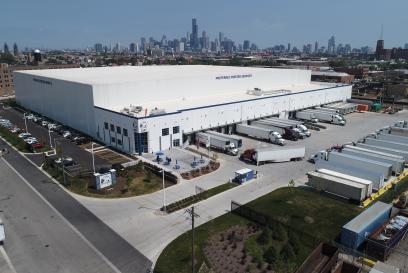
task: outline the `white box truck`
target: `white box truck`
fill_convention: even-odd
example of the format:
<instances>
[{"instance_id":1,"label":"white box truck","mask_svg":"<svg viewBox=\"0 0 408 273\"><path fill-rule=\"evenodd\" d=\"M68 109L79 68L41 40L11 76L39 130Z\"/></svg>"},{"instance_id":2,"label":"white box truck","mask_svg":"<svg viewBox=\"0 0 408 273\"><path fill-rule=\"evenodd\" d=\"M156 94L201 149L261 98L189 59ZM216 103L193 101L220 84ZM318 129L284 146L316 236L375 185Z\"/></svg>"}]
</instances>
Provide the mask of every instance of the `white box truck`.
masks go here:
<instances>
[{"instance_id":1,"label":"white box truck","mask_svg":"<svg viewBox=\"0 0 408 273\"><path fill-rule=\"evenodd\" d=\"M272 131L273 130L258 127L245 124L237 124L236 127L236 132L240 134L252 137L263 140L266 140L272 143L277 144L282 146L286 144L286 142L278 132Z\"/></svg>"},{"instance_id":2,"label":"white box truck","mask_svg":"<svg viewBox=\"0 0 408 273\"><path fill-rule=\"evenodd\" d=\"M206 133L198 132L200 133L196 133L196 140L198 144L202 144L206 147L210 147L221 151L234 156L238 154L238 150L232 142L228 139L222 137L211 135Z\"/></svg>"}]
</instances>

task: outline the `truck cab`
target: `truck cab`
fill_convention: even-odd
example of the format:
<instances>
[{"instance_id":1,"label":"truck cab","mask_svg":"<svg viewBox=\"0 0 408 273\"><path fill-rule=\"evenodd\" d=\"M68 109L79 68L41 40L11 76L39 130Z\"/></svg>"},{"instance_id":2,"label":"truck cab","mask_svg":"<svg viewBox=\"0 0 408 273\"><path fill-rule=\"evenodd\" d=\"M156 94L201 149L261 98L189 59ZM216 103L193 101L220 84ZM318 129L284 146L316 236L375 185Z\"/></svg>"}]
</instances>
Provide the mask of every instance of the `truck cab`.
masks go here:
<instances>
[{"instance_id":1,"label":"truck cab","mask_svg":"<svg viewBox=\"0 0 408 273\"><path fill-rule=\"evenodd\" d=\"M299 138L302 139L306 138L306 134L303 132L298 128L293 128L292 130L296 132Z\"/></svg>"},{"instance_id":2,"label":"truck cab","mask_svg":"<svg viewBox=\"0 0 408 273\"><path fill-rule=\"evenodd\" d=\"M270 139L272 143L275 143L279 145L283 146L287 143L286 142L279 133L274 131L274 132L271 133L271 139Z\"/></svg>"},{"instance_id":3,"label":"truck cab","mask_svg":"<svg viewBox=\"0 0 408 273\"><path fill-rule=\"evenodd\" d=\"M310 156L309 161L310 162L312 163L316 163L316 161L321 160L327 160L328 158L328 152L325 150L324 150L317 152L317 153Z\"/></svg>"},{"instance_id":4,"label":"truck cab","mask_svg":"<svg viewBox=\"0 0 408 273\"><path fill-rule=\"evenodd\" d=\"M346 120L340 115L336 114L337 115L333 115L332 119L332 123L335 124L344 126L346 124Z\"/></svg>"},{"instance_id":5,"label":"truck cab","mask_svg":"<svg viewBox=\"0 0 408 273\"><path fill-rule=\"evenodd\" d=\"M306 126L302 124L299 124L297 125L298 129L299 129L304 133L306 137L310 137L311 135L310 131L308 130Z\"/></svg>"},{"instance_id":6,"label":"truck cab","mask_svg":"<svg viewBox=\"0 0 408 273\"><path fill-rule=\"evenodd\" d=\"M227 153L234 156L238 155L239 151L239 149L235 147L234 143L230 143L227 147Z\"/></svg>"}]
</instances>

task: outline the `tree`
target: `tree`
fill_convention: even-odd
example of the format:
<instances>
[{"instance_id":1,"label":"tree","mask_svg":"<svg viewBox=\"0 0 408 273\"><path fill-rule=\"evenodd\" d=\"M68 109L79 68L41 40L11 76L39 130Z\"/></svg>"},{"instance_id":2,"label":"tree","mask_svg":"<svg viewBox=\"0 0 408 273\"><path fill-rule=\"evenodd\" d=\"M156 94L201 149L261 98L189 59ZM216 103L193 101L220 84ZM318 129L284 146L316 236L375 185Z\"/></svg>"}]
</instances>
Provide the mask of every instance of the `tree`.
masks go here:
<instances>
[{"instance_id":1,"label":"tree","mask_svg":"<svg viewBox=\"0 0 408 273\"><path fill-rule=\"evenodd\" d=\"M292 179L291 179L288 184L288 187L295 187L295 181Z\"/></svg>"},{"instance_id":2,"label":"tree","mask_svg":"<svg viewBox=\"0 0 408 273\"><path fill-rule=\"evenodd\" d=\"M293 232L290 232L289 237L289 242L291 245L295 253L298 254L300 252L301 246L300 240L297 234Z\"/></svg>"},{"instance_id":3,"label":"tree","mask_svg":"<svg viewBox=\"0 0 408 273\"><path fill-rule=\"evenodd\" d=\"M277 248L275 245L271 245L265 252L263 256L265 260L265 261L271 264L276 264L280 258L278 249Z\"/></svg>"},{"instance_id":4,"label":"tree","mask_svg":"<svg viewBox=\"0 0 408 273\"><path fill-rule=\"evenodd\" d=\"M262 245L266 245L269 244L271 235L271 232L269 228L267 227L265 227L259 236L258 235L257 242Z\"/></svg>"},{"instance_id":5,"label":"tree","mask_svg":"<svg viewBox=\"0 0 408 273\"><path fill-rule=\"evenodd\" d=\"M286 243L281 252L282 253L282 257L286 260L288 260L294 258L296 255L294 250L292 246L288 243Z\"/></svg>"},{"instance_id":6,"label":"tree","mask_svg":"<svg viewBox=\"0 0 408 273\"><path fill-rule=\"evenodd\" d=\"M288 238L288 237L287 233L285 229L281 224L276 224L278 225L274 225L273 228L272 238L276 240L282 241L286 241Z\"/></svg>"}]
</instances>

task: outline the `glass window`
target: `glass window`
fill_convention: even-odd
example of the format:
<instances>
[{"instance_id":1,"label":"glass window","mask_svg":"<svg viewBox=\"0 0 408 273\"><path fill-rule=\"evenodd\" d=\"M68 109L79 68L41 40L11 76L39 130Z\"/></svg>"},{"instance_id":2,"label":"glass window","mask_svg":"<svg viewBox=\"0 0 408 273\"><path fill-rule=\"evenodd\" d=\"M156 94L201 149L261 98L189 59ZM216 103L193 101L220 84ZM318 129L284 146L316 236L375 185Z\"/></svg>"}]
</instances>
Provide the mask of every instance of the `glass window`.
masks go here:
<instances>
[{"instance_id":1,"label":"glass window","mask_svg":"<svg viewBox=\"0 0 408 273\"><path fill-rule=\"evenodd\" d=\"M173 142L173 147L179 147L180 145L180 139L174 139Z\"/></svg>"},{"instance_id":2,"label":"glass window","mask_svg":"<svg viewBox=\"0 0 408 273\"><path fill-rule=\"evenodd\" d=\"M128 132L127 129L124 128L123 130L123 134L124 136L128 136Z\"/></svg>"},{"instance_id":3,"label":"glass window","mask_svg":"<svg viewBox=\"0 0 408 273\"><path fill-rule=\"evenodd\" d=\"M112 143L116 143L116 141L115 137L111 137L111 141Z\"/></svg>"},{"instance_id":4,"label":"glass window","mask_svg":"<svg viewBox=\"0 0 408 273\"><path fill-rule=\"evenodd\" d=\"M122 145L122 141L119 139L118 138L117 143L118 145Z\"/></svg>"},{"instance_id":5,"label":"glass window","mask_svg":"<svg viewBox=\"0 0 408 273\"><path fill-rule=\"evenodd\" d=\"M112 124L110 124L110 129L113 133L115 130L115 126Z\"/></svg>"},{"instance_id":6,"label":"glass window","mask_svg":"<svg viewBox=\"0 0 408 273\"><path fill-rule=\"evenodd\" d=\"M108 128L108 123L106 122L105 121L104 126L107 131L109 127Z\"/></svg>"},{"instance_id":7,"label":"glass window","mask_svg":"<svg viewBox=\"0 0 408 273\"><path fill-rule=\"evenodd\" d=\"M162 136L166 136L169 135L169 128L166 128L162 129Z\"/></svg>"},{"instance_id":8,"label":"glass window","mask_svg":"<svg viewBox=\"0 0 408 273\"><path fill-rule=\"evenodd\" d=\"M117 126L116 129L118 134L121 134L121 127Z\"/></svg>"},{"instance_id":9,"label":"glass window","mask_svg":"<svg viewBox=\"0 0 408 273\"><path fill-rule=\"evenodd\" d=\"M174 126L173 129L173 134L176 134L180 132L180 127L178 126Z\"/></svg>"}]
</instances>

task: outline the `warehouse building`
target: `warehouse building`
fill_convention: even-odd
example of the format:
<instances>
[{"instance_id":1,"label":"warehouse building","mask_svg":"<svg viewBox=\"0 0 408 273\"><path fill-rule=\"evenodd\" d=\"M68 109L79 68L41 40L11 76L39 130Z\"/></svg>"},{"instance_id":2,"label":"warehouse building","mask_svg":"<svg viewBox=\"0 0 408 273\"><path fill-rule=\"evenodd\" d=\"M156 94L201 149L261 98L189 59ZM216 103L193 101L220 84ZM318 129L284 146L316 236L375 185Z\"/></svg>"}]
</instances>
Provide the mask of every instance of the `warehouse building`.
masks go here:
<instances>
[{"instance_id":1,"label":"warehouse building","mask_svg":"<svg viewBox=\"0 0 408 273\"><path fill-rule=\"evenodd\" d=\"M129 154L136 153L150 153L180 145L193 139L195 132L211 128L216 128L223 132L233 132L235 124L245 121L273 115L288 116L288 112L337 101L343 101L351 97L351 85L311 82L311 72L307 70L298 70L198 65L196 66L144 66L140 67L130 66L31 71L15 72L16 102L27 108L76 129Z\"/></svg>"}]
</instances>

